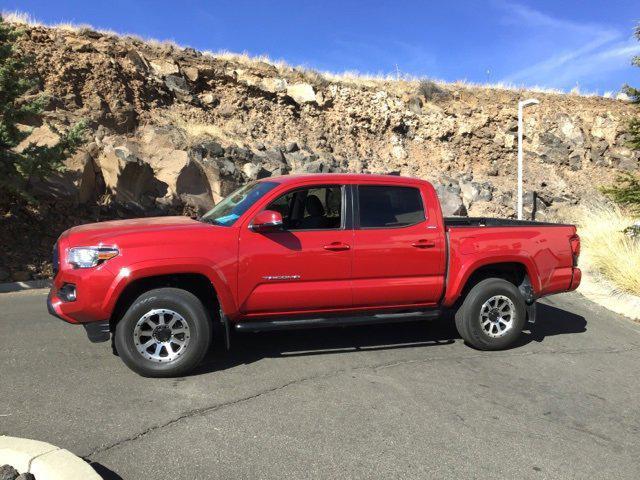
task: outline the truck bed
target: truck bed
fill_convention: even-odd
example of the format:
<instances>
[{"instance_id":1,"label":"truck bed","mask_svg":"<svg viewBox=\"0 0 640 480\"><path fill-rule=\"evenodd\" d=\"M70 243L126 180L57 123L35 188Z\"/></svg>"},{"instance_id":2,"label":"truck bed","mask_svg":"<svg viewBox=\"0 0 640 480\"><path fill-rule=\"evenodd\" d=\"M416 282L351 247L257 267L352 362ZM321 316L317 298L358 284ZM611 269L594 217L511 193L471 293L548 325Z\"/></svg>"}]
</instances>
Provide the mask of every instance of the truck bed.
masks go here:
<instances>
[{"instance_id":1,"label":"truck bed","mask_svg":"<svg viewBox=\"0 0 640 480\"><path fill-rule=\"evenodd\" d=\"M476 217L444 218L448 244L448 263L450 272L461 272L456 281L465 283L465 270L473 271L485 264L520 264L524 266L534 289L536 296L540 297L552 293L570 290L573 284L573 258L570 240L576 235L576 227L572 225L522 220ZM448 292L460 291L460 285L447 283L444 305L448 305L457 299Z\"/></svg>"},{"instance_id":2,"label":"truck bed","mask_svg":"<svg viewBox=\"0 0 640 480\"><path fill-rule=\"evenodd\" d=\"M513 227L536 226L570 226L566 224L547 222L543 222L524 220L508 219L485 217L445 217L444 220L445 227Z\"/></svg>"}]
</instances>

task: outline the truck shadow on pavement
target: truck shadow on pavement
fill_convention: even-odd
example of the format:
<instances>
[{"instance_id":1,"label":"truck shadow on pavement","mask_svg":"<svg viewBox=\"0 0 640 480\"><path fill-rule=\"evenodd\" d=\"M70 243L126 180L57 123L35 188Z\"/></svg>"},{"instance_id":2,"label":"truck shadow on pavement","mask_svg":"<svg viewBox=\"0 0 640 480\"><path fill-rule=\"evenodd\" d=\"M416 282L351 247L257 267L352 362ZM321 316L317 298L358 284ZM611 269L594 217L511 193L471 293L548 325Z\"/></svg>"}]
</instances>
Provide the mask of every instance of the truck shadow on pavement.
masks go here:
<instances>
[{"instance_id":1,"label":"truck shadow on pavement","mask_svg":"<svg viewBox=\"0 0 640 480\"><path fill-rule=\"evenodd\" d=\"M371 351L444 346L462 341L455 327L452 315L446 315L436 320L418 321L366 326L301 330L277 331L254 333L233 334L231 341L232 349L228 352L218 343L193 375L204 374L258 361L265 358L284 358L298 356L331 355L361 351ZM542 342L549 336L581 333L585 332L587 323L584 317L551 305L539 303L536 324L527 324L522 335L512 348L518 348L533 342Z\"/></svg>"}]
</instances>

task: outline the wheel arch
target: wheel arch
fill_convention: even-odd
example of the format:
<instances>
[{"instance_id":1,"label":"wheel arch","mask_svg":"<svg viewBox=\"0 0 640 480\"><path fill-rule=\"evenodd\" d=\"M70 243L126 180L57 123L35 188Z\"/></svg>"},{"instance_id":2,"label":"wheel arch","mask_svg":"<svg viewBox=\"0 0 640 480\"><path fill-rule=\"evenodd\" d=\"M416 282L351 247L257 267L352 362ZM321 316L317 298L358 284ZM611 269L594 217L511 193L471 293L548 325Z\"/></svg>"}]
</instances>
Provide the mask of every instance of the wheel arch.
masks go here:
<instances>
[{"instance_id":1,"label":"wheel arch","mask_svg":"<svg viewBox=\"0 0 640 480\"><path fill-rule=\"evenodd\" d=\"M116 325L129 307L139 296L148 291L159 288L168 287L178 288L189 292L193 294L202 302L210 317L213 320L217 314L219 306L218 294L215 287L207 276L201 273L186 273L178 273L143 276L135 279L127 283L119 294L116 299L109 319L110 329L114 331Z\"/></svg>"},{"instance_id":2,"label":"wheel arch","mask_svg":"<svg viewBox=\"0 0 640 480\"><path fill-rule=\"evenodd\" d=\"M488 278L500 278L510 282L520 289L524 296L529 300L535 296L537 277L533 266L529 264L526 260L519 259L515 259L510 261L490 262L479 264L472 267L461 273L460 277L453 283L451 291L447 293L444 303L445 305L454 307L464 300L469 291L477 284L481 281Z\"/></svg>"}]
</instances>

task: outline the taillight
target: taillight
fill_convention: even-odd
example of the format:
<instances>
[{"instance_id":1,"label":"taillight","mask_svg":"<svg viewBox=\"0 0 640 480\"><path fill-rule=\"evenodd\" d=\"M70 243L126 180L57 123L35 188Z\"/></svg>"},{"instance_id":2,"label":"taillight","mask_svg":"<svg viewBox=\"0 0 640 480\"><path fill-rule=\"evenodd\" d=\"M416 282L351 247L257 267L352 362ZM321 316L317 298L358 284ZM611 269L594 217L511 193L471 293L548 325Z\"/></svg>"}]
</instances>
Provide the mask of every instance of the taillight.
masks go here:
<instances>
[{"instance_id":1,"label":"taillight","mask_svg":"<svg viewBox=\"0 0 640 480\"><path fill-rule=\"evenodd\" d=\"M580 254L580 237L576 234L570 238L570 243L573 259L573 267L577 267L578 263L578 259Z\"/></svg>"}]
</instances>

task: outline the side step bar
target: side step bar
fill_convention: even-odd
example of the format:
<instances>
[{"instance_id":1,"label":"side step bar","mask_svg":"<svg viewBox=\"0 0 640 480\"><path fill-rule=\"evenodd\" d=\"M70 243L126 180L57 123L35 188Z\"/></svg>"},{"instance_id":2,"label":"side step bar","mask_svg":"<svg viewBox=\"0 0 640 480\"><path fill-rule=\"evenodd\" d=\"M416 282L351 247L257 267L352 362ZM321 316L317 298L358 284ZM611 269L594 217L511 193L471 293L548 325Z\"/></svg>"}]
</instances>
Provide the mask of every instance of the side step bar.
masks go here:
<instances>
[{"instance_id":1,"label":"side step bar","mask_svg":"<svg viewBox=\"0 0 640 480\"><path fill-rule=\"evenodd\" d=\"M395 313L383 313L372 315L362 316L307 318L287 320L274 320L268 319L259 321L241 322L235 324L236 331L243 332L257 332L277 330L315 328L380 324L398 321L415 321L436 318L441 315L441 310L430 310L426 311L422 311Z\"/></svg>"}]
</instances>

